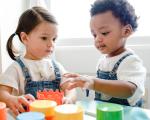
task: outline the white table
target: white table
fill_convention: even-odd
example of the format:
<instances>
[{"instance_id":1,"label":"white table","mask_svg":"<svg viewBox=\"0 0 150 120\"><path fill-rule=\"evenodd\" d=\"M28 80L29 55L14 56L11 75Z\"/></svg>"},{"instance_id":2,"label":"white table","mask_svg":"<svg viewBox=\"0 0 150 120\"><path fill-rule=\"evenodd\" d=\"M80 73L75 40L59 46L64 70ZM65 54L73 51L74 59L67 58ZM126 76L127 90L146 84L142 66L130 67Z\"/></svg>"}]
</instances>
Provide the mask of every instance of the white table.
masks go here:
<instances>
[{"instance_id":1,"label":"white table","mask_svg":"<svg viewBox=\"0 0 150 120\"><path fill-rule=\"evenodd\" d=\"M124 118L124 120L150 120L150 110L137 107L123 106L124 110L123 108ZM97 104L101 104L104 102L96 101L79 101L75 104L77 104L83 107L85 112L85 115L84 120L96 120L96 106ZM92 117L93 116L95 117Z\"/></svg>"},{"instance_id":2,"label":"white table","mask_svg":"<svg viewBox=\"0 0 150 120\"><path fill-rule=\"evenodd\" d=\"M92 116L90 116L85 114L84 116L84 120L96 120L96 118ZM7 113L7 117L8 119L6 120L17 120L9 113Z\"/></svg>"},{"instance_id":3,"label":"white table","mask_svg":"<svg viewBox=\"0 0 150 120\"><path fill-rule=\"evenodd\" d=\"M150 120L150 110L136 107L124 106L124 120ZM96 105L100 103L101 103L103 102L89 101L79 101L75 104L81 105L83 107L85 115L84 113L84 120L96 120ZM15 120L9 113L8 115L8 120Z\"/></svg>"}]
</instances>

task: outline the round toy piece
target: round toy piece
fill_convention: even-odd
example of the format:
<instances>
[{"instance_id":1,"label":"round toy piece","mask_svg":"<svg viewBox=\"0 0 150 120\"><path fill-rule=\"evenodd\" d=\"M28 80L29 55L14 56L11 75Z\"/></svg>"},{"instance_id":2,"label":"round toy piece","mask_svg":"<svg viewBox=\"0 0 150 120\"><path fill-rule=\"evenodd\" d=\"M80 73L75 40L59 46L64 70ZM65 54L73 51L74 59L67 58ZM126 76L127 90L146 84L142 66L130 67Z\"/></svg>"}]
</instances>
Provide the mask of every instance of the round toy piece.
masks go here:
<instances>
[{"instance_id":1,"label":"round toy piece","mask_svg":"<svg viewBox=\"0 0 150 120\"><path fill-rule=\"evenodd\" d=\"M83 120L83 109L80 107L74 104L63 104L65 105L60 105L56 107L55 106L54 112L55 110L55 120Z\"/></svg>"},{"instance_id":2,"label":"round toy piece","mask_svg":"<svg viewBox=\"0 0 150 120\"><path fill-rule=\"evenodd\" d=\"M101 103L97 105L97 113L96 111L97 117L96 116L97 120L122 120L123 118L123 107L121 105L110 103Z\"/></svg>"}]
</instances>

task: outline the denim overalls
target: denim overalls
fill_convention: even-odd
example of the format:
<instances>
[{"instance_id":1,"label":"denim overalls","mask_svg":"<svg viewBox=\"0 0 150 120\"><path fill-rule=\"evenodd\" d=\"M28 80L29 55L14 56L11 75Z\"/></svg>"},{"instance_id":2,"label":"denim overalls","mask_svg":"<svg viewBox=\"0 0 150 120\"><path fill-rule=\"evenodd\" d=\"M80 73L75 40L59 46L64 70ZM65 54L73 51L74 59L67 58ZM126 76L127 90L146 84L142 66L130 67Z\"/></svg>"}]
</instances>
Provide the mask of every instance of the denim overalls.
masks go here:
<instances>
[{"instance_id":1,"label":"denim overalls","mask_svg":"<svg viewBox=\"0 0 150 120\"><path fill-rule=\"evenodd\" d=\"M54 67L54 71L55 73L56 79L52 81L48 80L40 81L32 81L32 78L27 67L26 67L20 58L17 58L16 61L18 62L22 69L22 71L25 77L25 94L30 94L28 93L32 94L35 98L37 98L36 95L37 91L41 90L42 91L45 89L52 89L54 90L59 89L60 91L60 85L61 77L59 69L54 61L52 59L52 63Z\"/></svg>"},{"instance_id":2,"label":"denim overalls","mask_svg":"<svg viewBox=\"0 0 150 120\"><path fill-rule=\"evenodd\" d=\"M121 62L127 57L133 54L131 53L129 53L125 55L117 61L117 62L114 66L112 70L113 71L101 71L100 68L97 72L97 77L104 80L117 80L117 74L116 72ZM127 100L127 99L116 98L112 97L102 94L101 94L97 92L95 92L95 100L98 100L107 102L120 104L130 106ZM135 106L139 106L140 107L142 105L142 101L141 100L137 102Z\"/></svg>"}]
</instances>

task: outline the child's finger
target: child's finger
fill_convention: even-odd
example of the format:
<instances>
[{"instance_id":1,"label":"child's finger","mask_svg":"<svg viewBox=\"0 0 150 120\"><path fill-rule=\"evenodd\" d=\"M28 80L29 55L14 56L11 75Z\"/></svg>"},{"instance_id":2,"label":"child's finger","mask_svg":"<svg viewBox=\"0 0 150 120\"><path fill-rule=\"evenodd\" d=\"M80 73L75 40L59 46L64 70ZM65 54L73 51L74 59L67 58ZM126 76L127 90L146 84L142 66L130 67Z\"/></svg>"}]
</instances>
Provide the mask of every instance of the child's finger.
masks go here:
<instances>
[{"instance_id":1,"label":"child's finger","mask_svg":"<svg viewBox=\"0 0 150 120\"><path fill-rule=\"evenodd\" d=\"M69 87L70 85L74 80L73 78L67 78L66 80L62 81L62 84L61 82L60 86L64 91L64 89L68 89L68 85Z\"/></svg>"},{"instance_id":2,"label":"child's finger","mask_svg":"<svg viewBox=\"0 0 150 120\"><path fill-rule=\"evenodd\" d=\"M64 77L68 77L66 78L71 77L78 77L79 75L80 74L72 73L66 73L62 76Z\"/></svg>"},{"instance_id":3,"label":"child's finger","mask_svg":"<svg viewBox=\"0 0 150 120\"><path fill-rule=\"evenodd\" d=\"M60 86L62 90L68 89L67 88L67 87L69 83L69 81L66 81L62 83L61 82Z\"/></svg>"},{"instance_id":4,"label":"child's finger","mask_svg":"<svg viewBox=\"0 0 150 120\"><path fill-rule=\"evenodd\" d=\"M23 96L25 97L25 98L30 101L34 101L35 99L35 97L34 96L30 94L27 94Z\"/></svg>"},{"instance_id":5,"label":"child's finger","mask_svg":"<svg viewBox=\"0 0 150 120\"><path fill-rule=\"evenodd\" d=\"M68 84L64 85L65 90L72 90L74 88L79 87L79 86L78 82L69 82Z\"/></svg>"},{"instance_id":6,"label":"child's finger","mask_svg":"<svg viewBox=\"0 0 150 120\"><path fill-rule=\"evenodd\" d=\"M26 111L20 103L17 107L18 111L21 112L21 113Z\"/></svg>"},{"instance_id":7,"label":"child's finger","mask_svg":"<svg viewBox=\"0 0 150 120\"><path fill-rule=\"evenodd\" d=\"M18 109L14 106L15 107L10 107L12 111L14 114L15 115L17 116L19 113Z\"/></svg>"},{"instance_id":8,"label":"child's finger","mask_svg":"<svg viewBox=\"0 0 150 120\"><path fill-rule=\"evenodd\" d=\"M72 84L66 88L68 89L66 90L71 90L77 87L80 87L76 84Z\"/></svg>"},{"instance_id":9,"label":"child's finger","mask_svg":"<svg viewBox=\"0 0 150 120\"><path fill-rule=\"evenodd\" d=\"M74 82L74 78L65 78L67 79L63 79L60 85L60 86L64 86L68 85L73 82Z\"/></svg>"},{"instance_id":10,"label":"child's finger","mask_svg":"<svg viewBox=\"0 0 150 120\"><path fill-rule=\"evenodd\" d=\"M72 104L73 102L71 98L63 97L62 102L64 104Z\"/></svg>"},{"instance_id":11,"label":"child's finger","mask_svg":"<svg viewBox=\"0 0 150 120\"><path fill-rule=\"evenodd\" d=\"M18 102L23 105L28 106L29 106L29 101L23 96L19 96L18 98Z\"/></svg>"}]
</instances>

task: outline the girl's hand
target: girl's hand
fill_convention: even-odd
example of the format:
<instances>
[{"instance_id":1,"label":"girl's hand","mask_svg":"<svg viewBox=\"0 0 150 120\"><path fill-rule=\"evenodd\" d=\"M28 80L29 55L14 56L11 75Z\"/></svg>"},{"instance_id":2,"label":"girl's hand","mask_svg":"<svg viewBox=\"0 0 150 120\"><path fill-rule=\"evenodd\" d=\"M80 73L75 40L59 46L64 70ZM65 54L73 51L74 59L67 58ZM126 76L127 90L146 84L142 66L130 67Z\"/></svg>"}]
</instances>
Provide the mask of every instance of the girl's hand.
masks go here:
<instances>
[{"instance_id":1,"label":"girl's hand","mask_svg":"<svg viewBox=\"0 0 150 120\"><path fill-rule=\"evenodd\" d=\"M62 76L62 81L61 86L60 84L61 89L65 91L67 88L67 90L70 89L70 85L71 86L73 81L74 81L75 78L79 76L79 74L71 73L67 73Z\"/></svg>"},{"instance_id":2,"label":"girl's hand","mask_svg":"<svg viewBox=\"0 0 150 120\"><path fill-rule=\"evenodd\" d=\"M25 112L26 111L24 107L24 106L27 107L29 106L30 102L35 100L35 98L30 94L25 94L27 95L17 96L13 96L11 95L8 100L7 103L8 106L16 116L20 113Z\"/></svg>"},{"instance_id":3,"label":"girl's hand","mask_svg":"<svg viewBox=\"0 0 150 120\"><path fill-rule=\"evenodd\" d=\"M66 90L70 90L74 88L79 87L84 88L93 89L94 83L94 77L92 76L82 75L76 74L68 73L64 75L63 76L63 82L61 83L61 87L63 90L68 89Z\"/></svg>"},{"instance_id":4,"label":"girl's hand","mask_svg":"<svg viewBox=\"0 0 150 120\"><path fill-rule=\"evenodd\" d=\"M62 102L64 104L73 104L74 103L72 99L73 98L67 97L63 97Z\"/></svg>"}]
</instances>

